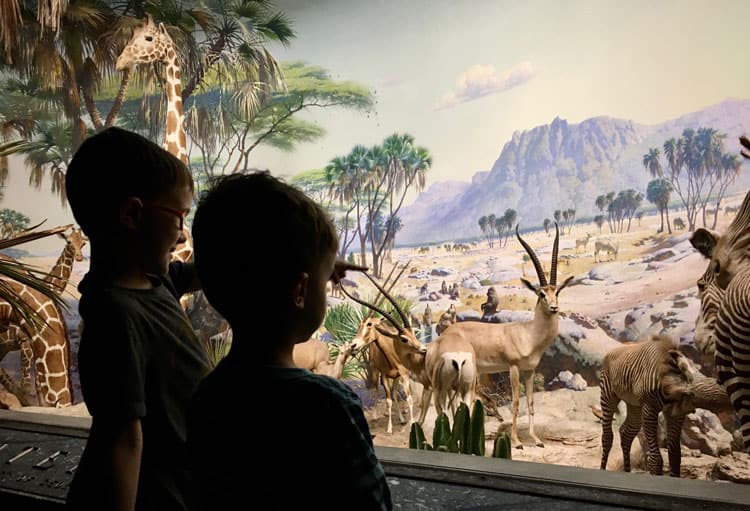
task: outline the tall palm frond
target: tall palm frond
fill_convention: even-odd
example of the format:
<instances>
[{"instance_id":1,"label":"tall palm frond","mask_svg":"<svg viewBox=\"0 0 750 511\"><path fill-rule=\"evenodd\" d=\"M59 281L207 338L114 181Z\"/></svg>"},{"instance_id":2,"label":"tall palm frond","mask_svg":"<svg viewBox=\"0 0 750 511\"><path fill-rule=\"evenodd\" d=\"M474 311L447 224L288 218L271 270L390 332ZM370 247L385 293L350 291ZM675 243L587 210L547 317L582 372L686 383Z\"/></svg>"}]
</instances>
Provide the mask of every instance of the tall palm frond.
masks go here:
<instances>
[{"instance_id":1,"label":"tall palm frond","mask_svg":"<svg viewBox=\"0 0 750 511\"><path fill-rule=\"evenodd\" d=\"M65 308L66 306L59 295L43 280L48 274L34 267L3 256L0 260L0 300L6 301L18 316L34 328L40 327L44 324L44 320L19 294L14 288L12 281L24 285L33 290L42 294L53 301L56 305ZM70 224L43 231L33 232L28 232L6 240L0 240L0 250L60 233L70 228Z\"/></svg>"}]
</instances>

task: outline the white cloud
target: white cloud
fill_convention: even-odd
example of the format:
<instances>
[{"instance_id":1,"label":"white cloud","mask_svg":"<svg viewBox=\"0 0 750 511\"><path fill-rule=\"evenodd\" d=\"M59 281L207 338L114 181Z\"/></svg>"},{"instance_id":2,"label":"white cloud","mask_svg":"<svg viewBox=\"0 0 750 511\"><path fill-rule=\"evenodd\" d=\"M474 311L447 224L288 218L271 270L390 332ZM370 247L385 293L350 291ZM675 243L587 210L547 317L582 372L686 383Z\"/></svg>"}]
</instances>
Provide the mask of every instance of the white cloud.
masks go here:
<instances>
[{"instance_id":1,"label":"white cloud","mask_svg":"<svg viewBox=\"0 0 750 511\"><path fill-rule=\"evenodd\" d=\"M532 79L537 73L531 62L525 61L508 70L504 71L497 71L493 65L475 64L464 71L458 76L454 89L444 94L434 106L432 110L439 110L451 108L459 104L477 99L481 97L506 91L523 84Z\"/></svg>"}]
</instances>

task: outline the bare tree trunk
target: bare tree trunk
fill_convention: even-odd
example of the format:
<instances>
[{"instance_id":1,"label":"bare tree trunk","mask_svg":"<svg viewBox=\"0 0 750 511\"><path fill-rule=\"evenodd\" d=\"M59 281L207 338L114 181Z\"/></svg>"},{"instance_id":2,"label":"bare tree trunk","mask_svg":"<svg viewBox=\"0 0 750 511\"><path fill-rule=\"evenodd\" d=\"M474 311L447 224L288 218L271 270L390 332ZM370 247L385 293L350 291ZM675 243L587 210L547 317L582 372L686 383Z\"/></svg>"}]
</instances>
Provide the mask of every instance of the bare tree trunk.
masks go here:
<instances>
[{"instance_id":1,"label":"bare tree trunk","mask_svg":"<svg viewBox=\"0 0 750 511\"><path fill-rule=\"evenodd\" d=\"M665 210L667 225L668 229L668 233L671 235L672 234L671 225L669 220L668 209L669 209L668 205L663 209Z\"/></svg>"},{"instance_id":2,"label":"bare tree trunk","mask_svg":"<svg viewBox=\"0 0 750 511\"><path fill-rule=\"evenodd\" d=\"M662 207L660 207L661 225L659 232L663 232L664 230L664 208Z\"/></svg>"},{"instance_id":3,"label":"bare tree trunk","mask_svg":"<svg viewBox=\"0 0 750 511\"><path fill-rule=\"evenodd\" d=\"M128 88L130 76L130 70L126 68L123 72L120 86L117 95L103 126L106 127L110 127L115 123L123 104Z\"/></svg>"}]
</instances>

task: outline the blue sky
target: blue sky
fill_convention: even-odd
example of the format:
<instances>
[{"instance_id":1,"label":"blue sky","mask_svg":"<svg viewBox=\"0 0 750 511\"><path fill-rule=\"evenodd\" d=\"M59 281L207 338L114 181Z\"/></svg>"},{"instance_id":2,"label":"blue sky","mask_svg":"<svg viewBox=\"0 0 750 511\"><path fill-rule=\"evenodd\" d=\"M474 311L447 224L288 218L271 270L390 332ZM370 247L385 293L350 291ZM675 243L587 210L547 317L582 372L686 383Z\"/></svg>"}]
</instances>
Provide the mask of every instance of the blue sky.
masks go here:
<instances>
[{"instance_id":1,"label":"blue sky","mask_svg":"<svg viewBox=\"0 0 750 511\"><path fill-rule=\"evenodd\" d=\"M750 2L729 0L705 1L605 1L375 0L284 0L277 3L292 19L298 36L289 48L271 47L278 60L302 60L327 68L335 79L356 81L375 90L378 110L371 116L338 111L313 112L307 116L323 125L329 133L318 143L301 145L293 154L260 148L254 156L253 166L285 176L324 165L333 157L347 153L354 144L374 145L393 132L409 132L434 155L428 183L448 179L469 180L476 171L489 169L513 132L548 123L557 116L574 123L593 116L606 115L648 124L661 122L732 97L750 97L750 59L742 53L750 46ZM36 220L48 217L53 224L72 220L45 188L39 192L28 190L26 174L16 159L2 206L19 210Z\"/></svg>"}]
</instances>

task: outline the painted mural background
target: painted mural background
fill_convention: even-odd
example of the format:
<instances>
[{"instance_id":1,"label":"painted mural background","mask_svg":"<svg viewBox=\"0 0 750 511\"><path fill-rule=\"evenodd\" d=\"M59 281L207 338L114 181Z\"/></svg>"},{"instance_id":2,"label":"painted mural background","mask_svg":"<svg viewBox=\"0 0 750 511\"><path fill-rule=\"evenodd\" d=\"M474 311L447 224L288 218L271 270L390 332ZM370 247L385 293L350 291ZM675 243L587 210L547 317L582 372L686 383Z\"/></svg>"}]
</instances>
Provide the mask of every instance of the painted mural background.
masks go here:
<instances>
[{"instance_id":1,"label":"painted mural background","mask_svg":"<svg viewBox=\"0 0 750 511\"><path fill-rule=\"evenodd\" d=\"M535 425L546 447L534 447L525 435L525 400L521 400L520 435L526 446L515 458L596 468L599 462L598 371L603 355L614 346L664 332L678 340L684 352L710 372L712 362L694 347L693 336L699 305L695 283L707 264L688 242L690 230L704 225L721 232L750 187L750 173L739 157L738 136L750 133L750 66L737 55L747 42L747 2L559 2L327 1L293 2L276 2L296 32L286 45L267 43L287 82L255 110L242 103L212 75L185 103L191 168L200 184L213 174L266 168L303 188L332 212L342 233L341 256L368 264L383 277L397 263L409 265L394 289L421 321L428 307L434 323L419 332L425 342L435 338L439 316L453 304L461 320L478 319L490 286L498 292L500 321L529 318L535 297L520 284L520 277L536 278L512 232L517 222L548 270L555 220L561 225L560 274L575 276L574 285L561 294L561 335L539 365ZM73 223L71 214L47 188L54 177L53 164L28 165L25 155L12 155L0 208L21 213L31 225L46 218L49 224ZM683 460L685 477L708 478L719 456L731 458L733 418L697 414L691 423L697 434L682 437L688 453L703 454ZM161 139L163 99L155 82L145 72L131 87L119 123ZM376 444L406 447L409 431L396 422L393 436L386 434L383 397L373 398L363 379L368 371L357 357L348 364L343 377L362 393ZM333 345L352 338L360 310L335 296L321 337ZM675 164L670 155L677 146L698 154L711 147L716 158L704 160L700 195L688 194L689 167ZM503 422L488 418L488 431L502 430L509 421L507 376L484 382ZM43 267L52 267L64 243L44 240L11 254ZM112 73L94 98L104 113L112 106L120 75ZM347 289L364 298L376 298L367 281L356 274L347 281ZM18 355L11 352L1 363L12 374L18 374ZM67 318L74 353L78 323L74 313ZM27 173L37 167L43 188L30 187ZM86 261L74 265L72 285L86 272ZM594 255L595 242L606 242L617 250ZM76 290L70 285L68 300L75 312ZM5 78L15 78L12 67L4 66ZM435 412L425 421L429 435Z\"/></svg>"}]
</instances>

